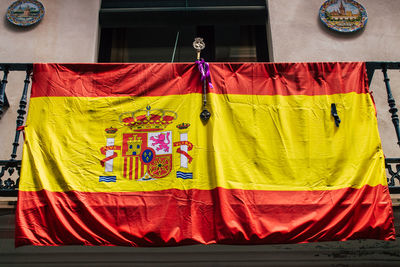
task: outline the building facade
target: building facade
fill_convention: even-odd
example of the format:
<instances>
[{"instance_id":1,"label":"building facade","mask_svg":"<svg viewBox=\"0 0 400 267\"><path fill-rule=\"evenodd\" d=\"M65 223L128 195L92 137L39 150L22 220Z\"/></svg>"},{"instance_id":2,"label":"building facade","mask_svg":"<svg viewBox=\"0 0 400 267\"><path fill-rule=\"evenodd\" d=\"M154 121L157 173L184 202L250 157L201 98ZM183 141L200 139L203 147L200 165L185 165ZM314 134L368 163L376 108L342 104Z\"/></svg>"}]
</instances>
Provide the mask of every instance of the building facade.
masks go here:
<instances>
[{"instance_id":1,"label":"building facade","mask_svg":"<svg viewBox=\"0 0 400 267\"><path fill-rule=\"evenodd\" d=\"M400 10L400 0L359 0L368 12L368 22L365 28L350 34L334 32L321 23L318 12L324 0L312 0L221 1L220 5L206 1L167 1L168 5L161 1L124 1L76 0L42 0L46 13L41 23L28 27L18 27L11 24L4 18L1 23L0 63L21 63L54 62L62 63L131 62L145 60L141 55L152 54L162 62L195 60L195 53L191 47L193 32L213 39L205 45L211 47L204 57L224 61L314 62L353 61L400 62L400 21L398 17ZM170 248L24 247L15 250L13 236L15 198L2 196L0 200L0 265L27 264L33 266L54 265L92 265L116 266L136 264L143 265L184 265L193 264L197 266L222 265L236 266L259 265L327 265L337 264L360 265L380 265L396 266L400 261L400 242L365 241L335 242L312 244L262 246L197 246ZM15 71L9 74L6 92L9 105L0 118L0 132L1 140L0 159L8 160L12 152L16 118L25 76L25 72ZM386 88L381 71L376 71L370 85L376 103L378 122L384 152L387 158L400 158L396 135L388 108ZM400 70L388 70L394 99L400 104ZM392 194L397 229L400 221L398 195ZM13 0L0 0L0 9L4 17ZM167 25L172 37L165 37L159 29ZM188 20L197 16L201 18L194 22ZM18 159L21 154L21 146L17 149ZM160 43L150 48L149 43Z\"/></svg>"}]
</instances>

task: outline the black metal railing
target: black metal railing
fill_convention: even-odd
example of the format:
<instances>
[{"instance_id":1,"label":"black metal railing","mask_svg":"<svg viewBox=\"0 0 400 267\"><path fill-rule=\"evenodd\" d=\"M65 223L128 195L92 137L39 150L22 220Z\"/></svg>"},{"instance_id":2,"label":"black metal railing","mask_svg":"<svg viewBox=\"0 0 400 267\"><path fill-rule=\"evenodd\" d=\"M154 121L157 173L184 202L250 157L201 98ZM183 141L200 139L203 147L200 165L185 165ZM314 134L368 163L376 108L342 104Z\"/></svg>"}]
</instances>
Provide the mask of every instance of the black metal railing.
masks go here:
<instances>
[{"instance_id":1,"label":"black metal railing","mask_svg":"<svg viewBox=\"0 0 400 267\"><path fill-rule=\"evenodd\" d=\"M21 165L21 160L17 160L17 150L19 146L20 136L26 112L28 90L33 64L12 63L8 64L0 64L0 72L4 73L0 85L0 119L3 114L11 106L7 98L6 89L10 72L17 71L24 71L26 74L23 86L22 95L19 104L19 108L17 112L16 127L14 142L12 144L12 152L9 160L0 160L0 196L16 196L18 191L18 187ZM398 110L391 90L390 81L387 70L392 69L400 69L400 62L367 62L366 65L369 84L371 83L375 70L381 70L383 73L383 80L385 84L387 94L389 109L397 138L397 144L400 145L400 134ZM385 158L385 166L387 170L387 177L390 193L400 193L400 158Z\"/></svg>"},{"instance_id":2,"label":"black metal railing","mask_svg":"<svg viewBox=\"0 0 400 267\"><path fill-rule=\"evenodd\" d=\"M6 89L8 82L8 76L11 71L23 71L26 73L21 98L19 104L19 108L17 111L16 128L14 140L12 144L12 152L9 160L0 160L0 196L17 196L21 165L21 160L17 160L17 150L19 146L20 135L23 128L21 128L24 122L24 117L26 113L28 89L30 81L33 65L31 64L18 64L14 63L12 64L0 64L0 69L3 73L3 78L0 85L0 116L4 115L3 114L10 105L7 98Z\"/></svg>"},{"instance_id":3,"label":"black metal railing","mask_svg":"<svg viewBox=\"0 0 400 267\"><path fill-rule=\"evenodd\" d=\"M400 158L386 158L385 161L385 167L387 170L387 175L388 185L391 193L400 193L400 188L399 184L400 180Z\"/></svg>"},{"instance_id":4,"label":"black metal railing","mask_svg":"<svg viewBox=\"0 0 400 267\"><path fill-rule=\"evenodd\" d=\"M389 106L389 110L396 135L397 139L397 143L400 147L400 138L399 117L397 113L398 111L395 100L393 96L391 88L390 81L387 71L390 69L400 69L400 62L367 62L366 65L368 80L370 86L372 81L375 70L381 70L383 74L383 80L385 84L387 96L387 101ZM385 158L385 167L387 171L387 178L389 189L391 193L400 193L400 158Z\"/></svg>"},{"instance_id":5,"label":"black metal railing","mask_svg":"<svg viewBox=\"0 0 400 267\"><path fill-rule=\"evenodd\" d=\"M21 160L15 160L9 159L11 160L0 160L0 168L1 166L0 175L0 196L16 196L17 194L18 187L20 174L21 164Z\"/></svg>"}]
</instances>

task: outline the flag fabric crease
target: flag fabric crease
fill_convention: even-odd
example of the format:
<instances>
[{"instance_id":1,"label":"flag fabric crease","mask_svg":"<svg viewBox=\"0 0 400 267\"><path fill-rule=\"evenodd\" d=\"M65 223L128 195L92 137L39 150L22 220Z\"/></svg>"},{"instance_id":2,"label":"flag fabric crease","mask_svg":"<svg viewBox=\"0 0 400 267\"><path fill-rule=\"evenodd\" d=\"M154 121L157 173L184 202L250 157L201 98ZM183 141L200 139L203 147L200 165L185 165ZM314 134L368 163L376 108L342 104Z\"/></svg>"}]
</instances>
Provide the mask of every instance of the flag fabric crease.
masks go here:
<instances>
[{"instance_id":1,"label":"flag fabric crease","mask_svg":"<svg viewBox=\"0 0 400 267\"><path fill-rule=\"evenodd\" d=\"M16 218L15 246L29 245L50 246L66 245L137 246L168 246L198 244L269 244L364 239L391 240L395 238L392 207L385 174L384 159L378 131L374 105L368 90L365 63L209 63L213 86L207 89L207 109L213 114L206 124L198 118L202 108L202 81L196 65L188 63L118 64L34 64L32 90L26 127ZM339 121L332 115L331 108L334 103Z\"/></svg>"}]
</instances>

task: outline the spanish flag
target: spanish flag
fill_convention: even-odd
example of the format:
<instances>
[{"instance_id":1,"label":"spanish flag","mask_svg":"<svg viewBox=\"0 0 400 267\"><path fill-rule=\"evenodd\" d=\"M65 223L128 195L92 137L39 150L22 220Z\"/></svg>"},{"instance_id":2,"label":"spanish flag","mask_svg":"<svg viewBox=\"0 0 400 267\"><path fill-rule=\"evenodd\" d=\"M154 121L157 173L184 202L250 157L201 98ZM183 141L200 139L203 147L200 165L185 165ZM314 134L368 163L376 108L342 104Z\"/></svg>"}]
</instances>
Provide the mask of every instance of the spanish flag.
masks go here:
<instances>
[{"instance_id":1,"label":"spanish flag","mask_svg":"<svg viewBox=\"0 0 400 267\"><path fill-rule=\"evenodd\" d=\"M385 175L384 158L378 132L375 108L368 90L365 63L211 63L210 70L213 86L207 89L207 109L212 114L208 122L202 122L199 116L203 108L202 82L196 65L188 63L158 64L35 64L23 155L16 219L16 246L28 245L49 246L69 245L110 246L168 246L198 244L270 244L362 239L391 240L395 239L392 208Z\"/></svg>"}]
</instances>

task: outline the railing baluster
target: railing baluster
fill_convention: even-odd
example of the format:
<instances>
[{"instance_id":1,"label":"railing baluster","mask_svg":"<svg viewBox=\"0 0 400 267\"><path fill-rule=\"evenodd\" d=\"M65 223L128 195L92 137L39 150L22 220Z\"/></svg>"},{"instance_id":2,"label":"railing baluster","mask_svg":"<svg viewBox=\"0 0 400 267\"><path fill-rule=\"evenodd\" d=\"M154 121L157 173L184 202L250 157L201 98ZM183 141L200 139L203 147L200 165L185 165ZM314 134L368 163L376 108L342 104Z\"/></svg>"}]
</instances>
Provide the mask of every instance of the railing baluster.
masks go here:
<instances>
[{"instance_id":1,"label":"railing baluster","mask_svg":"<svg viewBox=\"0 0 400 267\"><path fill-rule=\"evenodd\" d=\"M21 63L22 64L14 63L8 64L0 64L0 70L4 72L3 80L0 85L0 100L2 107L9 106L5 92L5 88L7 83L7 76L10 71L26 71L26 77L24 81L24 86L22 94L19 105L18 114L16 122L16 130L11 157L11 159L7 160L0 160L0 196L17 196L21 166L21 160L16 160L17 154L17 149L19 145L20 134L21 128L24 122L24 116L26 113L28 89L30 81L30 76L32 72L33 65Z\"/></svg>"},{"instance_id":2,"label":"railing baluster","mask_svg":"<svg viewBox=\"0 0 400 267\"><path fill-rule=\"evenodd\" d=\"M24 116L26 113L25 108L26 110L27 102L27 97L28 87L30 82L30 78L32 70L33 69L29 68L26 71L26 77L24 81L24 87L22 95L19 106L17 119L16 124L16 130L15 137L13 145L13 150L11 156L11 160L15 160L15 159L17 155L17 149L19 145L19 141L20 133L19 127L23 125L24 120Z\"/></svg>"},{"instance_id":3,"label":"railing baluster","mask_svg":"<svg viewBox=\"0 0 400 267\"><path fill-rule=\"evenodd\" d=\"M387 180L390 192L393 193L400 193L400 158L386 158L385 161L385 167L387 171Z\"/></svg>"},{"instance_id":4,"label":"railing baluster","mask_svg":"<svg viewBox=\"0 0 400 267\"><path fill-rule=\"evenodd\" d=\"M0 164L1 168L0 173L0 196L16 196L18 191L19 180L21 165L21 160L0 160ZM17 175L18 175L17 179L13 178L12 176L16 169L17 171ZM7 172L8 174L8 179L6 176Z\"/></svg>"},{"instance_id":5,"label":"railing baluster","mask_svg":"<svg viewBox=\"0 0 400 267\"><path fill-rule=\"evenodd\" d=\"M392 115L391 116L394 127L396 132L397 138L397 144L400 145L400 133L399 122L399 118L397 114L398 108L397 110L395 100L393 97L389 81L390 81L387 74L387 66L384 62L382 65L382 71L384 76L384 80L386 87L387 94L389 107L390 107L389 111Z\"/></svg>"},{"instance_id":6,"label":"railing baluster","mask_svg":"<svg viewBox=\"0 0 400 267\"><path fill-rule=\"evenodd\" d=\"M5 91L7 83L8 82L7 79L9 71L8 68L5 68L3 78L0 85L0 116L1 116L3 112L3 108L5 105L6 107L8 103L6 98Z\"/></svg>"}]
</instances>

